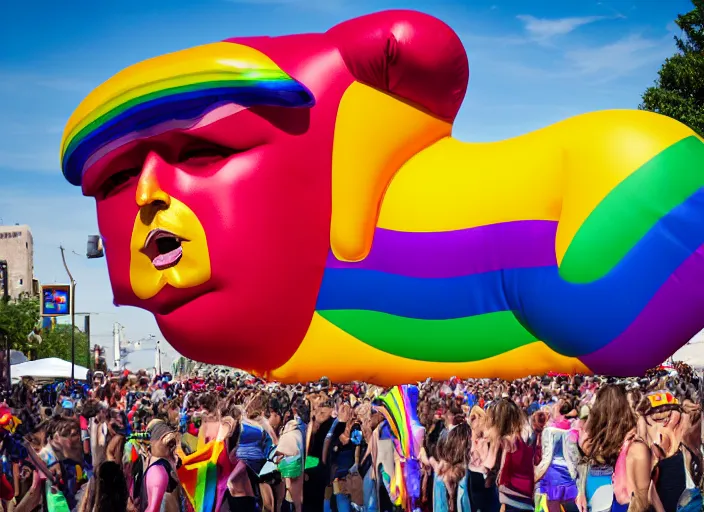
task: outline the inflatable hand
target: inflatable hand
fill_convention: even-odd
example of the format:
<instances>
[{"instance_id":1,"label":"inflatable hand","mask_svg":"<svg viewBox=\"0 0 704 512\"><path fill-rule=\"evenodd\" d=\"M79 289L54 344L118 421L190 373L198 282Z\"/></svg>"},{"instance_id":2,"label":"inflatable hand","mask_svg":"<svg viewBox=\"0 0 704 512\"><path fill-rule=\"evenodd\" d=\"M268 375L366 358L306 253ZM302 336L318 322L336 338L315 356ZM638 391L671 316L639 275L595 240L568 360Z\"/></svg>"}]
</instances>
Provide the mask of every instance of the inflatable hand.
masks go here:
<instances>
[{"instance_id":1,"label":"inflatable hand","mask_svg":"<svg viewBox=\"0 0 704 512\"><path fill-rule=\"evenodd\" d=\"M154 58L121 71L88 95L69 120L62 141L62 168L67 179L94 197L116 303L152 310L166 339L182 354L201 361L231 365L284 381L307 381L327 374L333 380L366 380L386 384L457 375L508 378L551 371L635 374L661 362L704 326L704 288L696 284L704 278L704 144L691 130L671 119L643 111L605 111L582 115L508 141L482 144L463 143L451 137L452 124L465 94L469 72L465 51L455 33L438 19L413 11L386 11L347 21L322 34L233 39Z\"/></svg>"}]
</instances>

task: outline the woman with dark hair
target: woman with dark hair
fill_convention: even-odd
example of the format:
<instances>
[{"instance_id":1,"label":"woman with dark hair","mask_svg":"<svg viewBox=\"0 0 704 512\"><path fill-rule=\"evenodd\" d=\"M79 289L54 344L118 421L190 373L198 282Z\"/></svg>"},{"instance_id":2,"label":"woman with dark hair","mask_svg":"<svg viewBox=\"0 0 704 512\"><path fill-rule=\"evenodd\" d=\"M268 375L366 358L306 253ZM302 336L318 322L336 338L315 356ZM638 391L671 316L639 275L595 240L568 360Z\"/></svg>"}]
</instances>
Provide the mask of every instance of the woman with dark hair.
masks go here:
<instances>
[{"instance_id":1,"label":"woman with dark hair","mask_svg":"<svg viewBox=\"0 0 704 512\"><path fill-rule=\"evenodd\" d=\"M642 400L638 409L641 414L639 431L644 432L652 453L654 468L652 473L653 485L650 496L656 512L686 512L702 510L702 495L698 487L702 482L702 467L700 454L690 448L683 442L687 413L684 407L676 397L667 391L655 391L647 394Z\"/></svg>"},{"instance_id":2,"label":"woman with dark hair","mask_svg":"<svg viewBox=\"0 0 704 512\"><path fill-rule=\"evenodd\" d=\"M118 462L110 461L105 461L98 466L93 477L88 484L89 486L79 507L79 512L124 512L127 510L128 498L126 481L121 467Z\"/></svg>"},{"instance_id":3,"label":"woman with dark hair","mask_svg":"<svg viewBox=\"0 0 704 512\"><path fill-rule=\"evenodd\" d=\"M442 412L435 410L429 399L424 399L420 404L419 420L420 420L425 429L425 440L424 445L421 451L422 470L421 489L421 500L424 512L431 512L433 504L434 471L432 466L428 461L429 456L437 460L439 458L436 449L442 433L445 429L445 423L442 417Z\"/></svg>"},{"instance_id":4,"label":"woman with dark hair","mask_svg":"<svg viewBox=\"0 0 704 512\"><path fill-rule=\"evenodd\" d=\"M498 477L499 501L503 506L505 512L510 512L520 510L533 510L534 473L533 464L533 451L522 436L528 421L524 414L517 404L508 398L501 398L490 407L488 415L489 435L491 439L491 454L489 460L493 460L492 468L498 467Z\"/></svg>"},{"instance_id":5,"label":"woman with dark hair","mask_svg":"<svg viewBox=\"0 0 704 512\"><path fill-rule=\"evenodd\" d=\"M433 495L433 512L441 511L446 512L449 508L448 490L444 481L441 477L441 473L444 468L441 458L444 451L444 445L448 438L451 431L457 427L460 423L464 423L464 419L462 410L454 404L453 400L449 400L449 406L443 411L442 416L444 423L444 428L441 429L435 443L435 449L429 454L424 451L421 454L421 463L433 472L433 477L432 495Z\"/></svg>"},{"instance_id":6,"label":"woman with dark hair","mask_svg":"<svg viewBox=\"0 0 704 512\"><path fill-rule=\"evenodd\" d=\"M204 444L209 442L216 437L220 427L220 417L218 409L218 397L213 393L208 392L198 396L198 404L200 409L201 423L199 431L199 436Z\"/></svg>"},{"instance_id":7,"label":"woman with dark hair","mask_svg":"<svg viewBox=\"0 0 704 512\"><path fill-rule=\"evenodd\" d=\"M321 512L324 508L326 494L327 478L328 469L323 462L323 456L327 435L336 419L332 417L334 402L326 396L320 393L309 394L308 400L310 404L310 421L306 430L306 444L307 450L304 483L304 493L303 512Z\"/></svg>"},{"instance_id":8,"label":"woman with dark hair","mask_svg":"<svg viewBox=\"0 0 704 512\"><path fill-rule=\"evenodd\" d=\"M177 461L175 453L178 442L177 432L162 420L154 419L146 426L150 441L149 446L149 454L143 476L143 483L140 489L140 510L144 512L175 512L179 510L179 492L181 488L175 472Z\"/></svg>"},{"instance_id":9,"label":"woman with dark hair","mask_svg":"<svg viewBox=\"0 0 704 512\"><path fill-rule=\"evenodd\" d=\"M636 433L636 416L630 406L625 392L619 385L608 384L599 389L580 438L579 445L584 455L582 464L580 464L578 485L579 489L578 505L580 509L592 512L613 512L620 511L641 512L649 509L649 490L651 482L651 455L648 446Z\"/></svg>"},{"instance_id":10,"label":"woman with dark hair","mask_svg":"<svg viewBox=\"0 0 704 512\"><path fill-rule=\"evenodd\" d=\"M467 478L468 464L469 460L471 431L470 426L465 422L457 424L448 434L446 439L439 448L440 463L438 467L438 475L444 483L447 495L447 511L452 512L470 512L471 509Z\"/></svg>"}]
</instances>

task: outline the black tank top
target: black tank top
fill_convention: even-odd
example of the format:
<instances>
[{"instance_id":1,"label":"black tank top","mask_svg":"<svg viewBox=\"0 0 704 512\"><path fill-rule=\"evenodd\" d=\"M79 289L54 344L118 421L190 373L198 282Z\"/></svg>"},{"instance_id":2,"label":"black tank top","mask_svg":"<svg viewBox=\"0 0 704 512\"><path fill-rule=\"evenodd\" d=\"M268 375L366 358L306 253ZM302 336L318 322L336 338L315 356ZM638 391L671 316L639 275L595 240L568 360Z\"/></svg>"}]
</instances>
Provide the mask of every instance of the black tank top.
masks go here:
<instances>
[{"instance_id":1,"label":"black tank top","mask_svg":"<svg viewBox=\"0 0 704 512\"><path fill-rule=\"evenodd\" d=\"M659 497L666 512L675 512L677 509L677 504L679 499L686 487L686 480L684 454L680 449L676 454L660 460L656 465L657 471L657 479L655 487Z\"/></svg>"}]
</instances>

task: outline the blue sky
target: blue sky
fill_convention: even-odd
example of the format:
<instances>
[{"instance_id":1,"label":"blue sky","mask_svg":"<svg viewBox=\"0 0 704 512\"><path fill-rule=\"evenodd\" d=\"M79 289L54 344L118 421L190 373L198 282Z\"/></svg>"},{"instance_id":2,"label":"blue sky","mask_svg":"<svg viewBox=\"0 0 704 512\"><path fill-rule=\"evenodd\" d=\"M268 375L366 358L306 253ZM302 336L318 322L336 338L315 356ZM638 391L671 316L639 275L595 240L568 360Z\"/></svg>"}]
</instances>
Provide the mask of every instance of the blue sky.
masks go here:
<instances>
[{"instance_id":1,"label":"blue sky","mask_svg":"<svg viewBox=\"0 0 704 512\"><path fill-rule=\"evenodd\" d=\"M93 203L64 181L57 161L61 131L72 111L91 89L125 66L159 54L240 35L270 35L322 31L345 19L387 8L412 8L432 14L449 23L463 39L469 58L471 78L467 96L455 126L455 135L463 140L484 141L511 137L586 111L614 108L637 108L642 90L651 85L664 58L674 53L675 16L691 10L690 0L408 0L125 0L117 1L73 0L66 2L27 0L4 5L0 33L0 224L30 224L35 239L35 271L41 282L66 281L58 247L62 243L69 251L69 264L77 281L77 311L99 312L93 319L94 340L101 344L109 344L112 321L125 324L127 338L136 339L160 332L150 314L133 308L114 308L104 260L83 259L86 235L97 232Z\"/></svg>"}]
</instances>

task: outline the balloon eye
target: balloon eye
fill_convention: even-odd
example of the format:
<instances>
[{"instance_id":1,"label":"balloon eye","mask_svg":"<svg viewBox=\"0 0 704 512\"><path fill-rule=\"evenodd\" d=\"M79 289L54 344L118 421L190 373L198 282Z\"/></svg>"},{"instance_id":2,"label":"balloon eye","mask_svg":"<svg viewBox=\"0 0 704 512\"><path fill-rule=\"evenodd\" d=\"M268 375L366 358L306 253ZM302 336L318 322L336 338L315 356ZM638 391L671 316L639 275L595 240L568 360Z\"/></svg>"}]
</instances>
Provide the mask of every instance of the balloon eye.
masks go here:
<instances>
[{"instance_id":1,"label":"balloon eye","mask_svg":"<svg viewBox=\"0 0 704 512\"><path fill-rule=\"evenodd\" d=\"M126 185L140 174L142 169L141 167L133 167L115 173L105 180L100 189L100 195L104 198L110 197L121 190Z\"/></svg>"},{"instance_id":2,"label":"balloon eye","mask_svg":"<svg viewBox=\"0 0 704 512\"><path fill-rule=\"evenodd\" d=\"M182 150L177 159L178 163L183 163L191 165L205 165L222 160L238 152L235 150L214 144L203 143L196 146L187 147Z\"/></svg>"}]
</instances>

